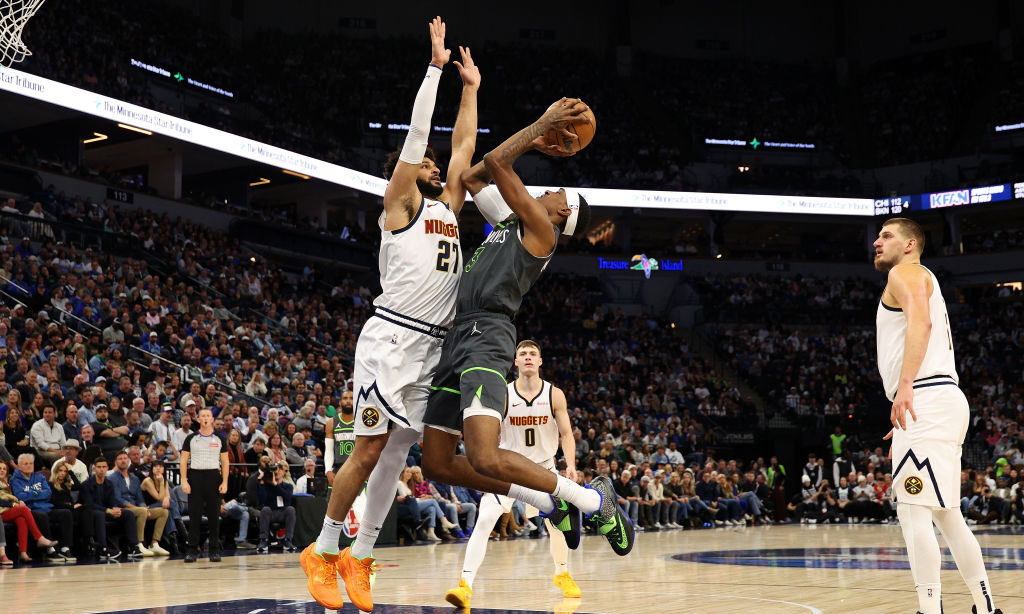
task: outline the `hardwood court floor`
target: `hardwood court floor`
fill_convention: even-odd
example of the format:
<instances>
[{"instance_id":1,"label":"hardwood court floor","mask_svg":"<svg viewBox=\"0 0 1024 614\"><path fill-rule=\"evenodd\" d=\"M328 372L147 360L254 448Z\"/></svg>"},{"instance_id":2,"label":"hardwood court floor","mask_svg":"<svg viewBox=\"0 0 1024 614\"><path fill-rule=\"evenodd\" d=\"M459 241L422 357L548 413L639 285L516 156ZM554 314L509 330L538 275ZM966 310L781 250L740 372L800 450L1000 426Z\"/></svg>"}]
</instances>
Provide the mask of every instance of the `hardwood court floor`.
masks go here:
<instances>
[{"instance_id":1,"label":"hardwood court floor","mask_svg":"<svg viewBox=\"0 0 1024 614\"><path fill-rule=\"evenodd\" d=\"M897 526L874 525L802 526L782 526L644 533L628 558L615 557L603 538L586 537L579 551L571 552L570 571L583 590L583 599L564 600L551 582L552 567L546 538L491 542L472 597L474 612L519 611L640 614L729 613L909 614L916 611L916 598ZM256 611L324 612L310 604L296 554L228 556L216 565L203 559L187 567L181 560L151 559L136 563L54 566L0 570L0 612L16 614L122 611L247 613ZM454 611L443 600L444 591L457 583L465 544L459 543L433 546L381 548L377 553L384 568L375 581L375 601L381 614ZM978 528L996 601L1005 614L1024 614L1024 531L1018 527ZM973 603L958 573L952 568L942 571L945 613L968 614ZM162 606L216 602L220 603L164 610ZM255 603L254 597L281 601Z\"/></svg>"}]
</instances>

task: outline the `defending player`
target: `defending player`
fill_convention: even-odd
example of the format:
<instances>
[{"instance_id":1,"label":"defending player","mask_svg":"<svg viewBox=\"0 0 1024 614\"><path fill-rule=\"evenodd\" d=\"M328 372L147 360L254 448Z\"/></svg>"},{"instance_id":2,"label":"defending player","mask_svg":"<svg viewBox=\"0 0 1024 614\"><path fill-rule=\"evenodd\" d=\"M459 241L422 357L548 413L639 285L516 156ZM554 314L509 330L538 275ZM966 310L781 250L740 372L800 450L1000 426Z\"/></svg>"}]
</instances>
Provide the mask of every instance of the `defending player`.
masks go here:
<instances>
[{"instance_id":1,"label":"defending player","mask_svg":"<svg viewBox=\"0 0 1024 614\"><path fill-rule=\"evenodd\" d=\"M625 556L633 546L634 530L627 516L618 507L613 486L608 478L597 478L587 488L545 469L519 453L499 448L499 436L506 405L508 372L515 353L515 328L513 321L523 299L554 254L559 236L584 232L590 220L589 204L574 190L549 191L534 199L511 167L516 159L530 149L543 149L543 137L550 130L561 130L564 138L576 138L565 127L587 108L565 98L551 105L538 121L517 133L484 157L483 173L478 165L463 177L482 213L487 207L483 201L490 198L494 207L507 213L466 263L458 294L455 324L446 338L424 421L430 427L424 431L423 469L433 480L515 498L538 508L566 537L570 549L580 544L580 511L608 538L615 552ZM455 456L460 434L465 437L467 456ZM492 176L498 189L486 187L486 174Z\"/></svg>"},{"instance_id":2,"label":"defending player","mask_svg":"<svg viewBox=\"0 0 1024 614\"><path fill-rule=\"evenodd\" d=\"M576 482L575 455L575 444L564 391L541 379L539 370L543 362L539 346L533 340L524 340L516 347L515 364L518 370L518 378L508 386L508 404L506 416L501 425L501 448L518 452L547 470L555 472L555 456L560 442L566 462L566 477ZM487 494L481 499L480 512L474 532L467 545L462 574L458 587L447 591L445 599L456 607L469 608L474 578L484 558L490 531L501 515L511 511L513 500L504 496ZM581 591L568 572L568 547L563 533L555 529L546 518L550 542L550 550L555 563L554 584L562 590L566 598L581 598ZM527 517L537 515L528 506Z\"/></svg>"},{"instance_id":3,"label":"defending player","mask_svg":"<svg viewBox=\"0 0 1024 614\"><path fill-rule=\"evenodd\" d=\"M327 480L333 485L334 478L339 469L353 452L355 440L355 424L353 398L352 392L347 390L342 393L342 397L338 413L333 417L328 419L324 429L326 433L324 462Z\"/></svg>"},{"instance_id":4,"label":"defending player","mask_svg":"<svg viewBox=\"0 0 1024 614\"><path fill-rule=\"evenodd\" d=\"M444 336L454 317L456 291L462 271L457 218L466 197L460 174L469 167L475 149L477 93L481 78L468 49L460 49L463 63L455 62L463 82L462 99L452 138L452 154L444 187L440 181L440 171L426 146L439 78L451 52L444 47L445 25L438 16L430 25L432 57L414 103L409 132L397 161L389 159L383 214L379 221L382 236L379 259L383 292L375 301L375 313L362 328L357 345L354 370L356 441L351 455L337 471L323 527L317 541L304 550L300 558L311 594L324 608L339 609L344 605L337 584L337 572L342 574L350 600L360 610L372 611L369 578L373 565L372 548L394 499L394 487L411 446L421 438L423 413ZM354 545L339 554L338 545L343 521L367 478L367 504Z\"/></svg>"},{"instance_id":5,"label":"defending player","mask_svg":"<svg viewBox=\"0 0 1024 614\"><path fill-rule=\"evenodd\" d=\"M875 268L889 275L876 315L878 366L887 397L892 400L891 419L893 428L885 438L892 438L893 488L897 511L920 604L920 614L938 614L942 611L940 579L941 558L932 523L940 529L972 594L976 613L997 614L979 545L958 508L961 447L969 423L968 402L959 387L948 315L936 276L919 263L925 240L922 228L910 219L895 218L885 221L875 243Z\"/></svg>"}]
</instances>

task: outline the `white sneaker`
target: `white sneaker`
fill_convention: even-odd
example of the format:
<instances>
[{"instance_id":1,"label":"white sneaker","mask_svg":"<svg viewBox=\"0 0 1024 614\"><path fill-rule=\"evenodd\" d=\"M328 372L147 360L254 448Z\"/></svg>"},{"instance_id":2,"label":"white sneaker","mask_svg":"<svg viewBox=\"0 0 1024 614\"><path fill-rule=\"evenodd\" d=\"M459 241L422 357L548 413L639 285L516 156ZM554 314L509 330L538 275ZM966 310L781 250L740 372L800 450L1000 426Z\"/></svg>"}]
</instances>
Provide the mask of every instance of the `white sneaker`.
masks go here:
<instances>
[{"instance_id":1,"label":"white sneaker","mask_svg":"<svg viewBox=\"0 0 1024 614\"><path fill-rule=\"evenodd\" d=\"M434 527L429 527L424 531L427 538L427 541L432 542L438 542L442 541L438 536L437 538Z\"/></svg>"},{"instance_id":2,"label":"white sneaker","mask_svg":"<svg viewBox=\"0 0 1024 614\"><path fill-rule=\"evenodd\" d=\"M654 528L659 530L663 528L663 525L658 522L657 521L654 525Z\"/></svg>"},{"instance_id":3,"label":"white sneaker","mask_svg":"<svg viewBox=\"0 0 1024 614\"><path fill-rule=\"evenodd\" d=\"M725 524L724 521L715 519L717 520L714 520L715 525L720 526L724 525Z\"/></svg>"},{"instance_id":4,"label":"white sneaker","mask_svg":"<svg viewBox=\"0 0 1024 614\"><path fill-rule=\"evenodd\" d=\"M170 552L160 546L159 542L153 542L149 549L154 555L159 556L169 556Z\"/></svg>"},{"instance_id":5,"label":"white sneaker","mask_svg":"<svg viewBox=\"0 0 1024 614\"><path fill-rule=\"evenodd\" d=\"M528 533L536 530L539 528L531 521L527 519L525 525L523 525L523 529Z\"/></svg>"}]
</instances>

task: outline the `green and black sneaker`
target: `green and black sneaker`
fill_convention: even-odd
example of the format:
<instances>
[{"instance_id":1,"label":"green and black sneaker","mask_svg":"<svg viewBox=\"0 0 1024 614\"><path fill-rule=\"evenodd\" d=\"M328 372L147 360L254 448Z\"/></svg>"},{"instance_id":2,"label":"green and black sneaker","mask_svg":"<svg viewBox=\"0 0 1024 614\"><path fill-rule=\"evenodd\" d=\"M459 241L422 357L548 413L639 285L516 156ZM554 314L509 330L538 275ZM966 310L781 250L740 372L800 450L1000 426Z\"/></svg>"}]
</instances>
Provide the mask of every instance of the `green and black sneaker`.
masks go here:
<instances>
[{"instance_id":1,"label":"green and black sneaker","mask_svg":"<svg viewBox=\"0 0 1024 614\"><path fill-rule=\"evenodd\" d=\"M596 490L601 496L601 504L597 511L587 516L586 520L596 527L599 533L607 538L614 552L621 556L627 555L631 550L635 542L635 530L629 517L618 504L613 484L608 477L601 476L592 480L587 487Z\"/></svg>"},{"instance_id":2,"label":"green and black sneaker","mask_svg":"<svg viewBox=\"0 0 1024 614\"><path fill-rule=\"evenodd\" d=\"M582 513L576 506L562 499L552 496L554 507L553 511L547 514L541 514L541 516L547 518L553 526L564 534L566 542L569 548L575 550L580 545L582 530Z\"/></svg>"}]
</instances>

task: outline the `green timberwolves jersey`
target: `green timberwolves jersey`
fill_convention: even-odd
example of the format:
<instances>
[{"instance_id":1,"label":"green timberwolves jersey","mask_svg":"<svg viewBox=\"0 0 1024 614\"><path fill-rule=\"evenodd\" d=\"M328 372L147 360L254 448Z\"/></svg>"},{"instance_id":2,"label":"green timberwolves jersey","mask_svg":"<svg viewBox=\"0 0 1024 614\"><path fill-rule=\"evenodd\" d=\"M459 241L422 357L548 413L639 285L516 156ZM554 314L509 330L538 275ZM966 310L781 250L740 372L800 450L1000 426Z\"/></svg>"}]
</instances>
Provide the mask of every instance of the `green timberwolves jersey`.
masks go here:
<instances>
[{"instance_id":1,"label":"green timberwolves jersey","mask_svg":"<svg viewBox=\"0 0 1024 614\"><path fill-rule=\"evenodd\" d=\"M482 311L502 314L514 318L521 306L523 297L536 281L554 254L560 230L555 226L556 244L551 253L544 257L533 256L522 244L523 225L515 214L497 225L469 259L465 265L462 279L459 286L456 304L456 313L463 314Z\"/></svg>"},{"instance_id":2,"label":"green timberwolves jersey","mask_svg":"<svg viewBox=\"0 0 1024 614\"><path fill-rule=\"evenodd\" d=\"M334 419L333 437L335 448L334 465L339 466L352 454L355 442L354 422L354 418L347 422L343 421L340 412Z\"/></svg>"}]
</instances>

